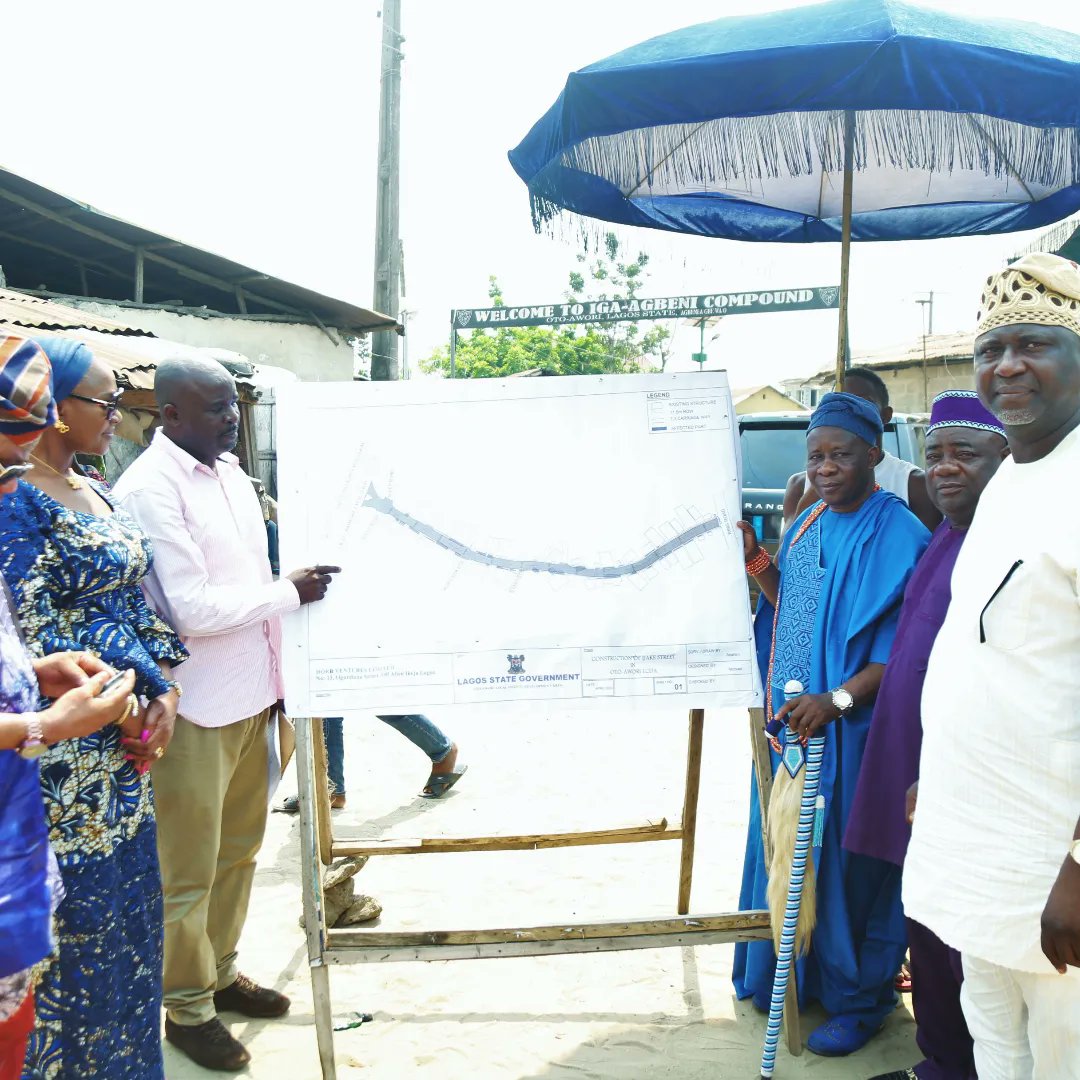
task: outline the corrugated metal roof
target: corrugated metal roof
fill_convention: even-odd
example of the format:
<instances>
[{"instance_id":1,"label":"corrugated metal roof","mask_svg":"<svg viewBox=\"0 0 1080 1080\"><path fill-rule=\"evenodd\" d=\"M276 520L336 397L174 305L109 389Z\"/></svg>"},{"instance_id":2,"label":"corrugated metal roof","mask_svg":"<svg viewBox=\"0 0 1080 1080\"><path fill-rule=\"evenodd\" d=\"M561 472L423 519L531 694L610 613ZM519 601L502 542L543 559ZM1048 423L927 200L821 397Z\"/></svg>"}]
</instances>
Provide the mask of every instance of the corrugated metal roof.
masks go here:
<instances>
[{"instance_id":1,"label":"corrugated metal roof","mask_svg":"<svg viewBox=\"0 0 1080 1080\"><path fill-rule=\"evenodd\" d=\"M149 336L127 336L81 328L52 328L48 333L79 341L89 346L95 355L107 363L115 373L120 386L133 391L152 391L156 366L164 359L183 357L221 359L220 350L205 349ZM0 322L0 332L25 336L27 332L24 327ZM238 385L254 389L251 379L241 375L236 377Z\"/></svg>"},{"instance_id":2,"label":"corrugated metal roof","mask_svg":"<svg viewBox=\"0 0 1080 1080\"><path fill-rule=\"evenodd\" d=\"M103 332L83 327L63 328L49 327L48 334L80 341L85 344L114 371L119 386L129 392L124 400L117 432L120 436L141 445L145 445L146 433L155 421L156 411L153 401L154 374L157 363L166 358L186 356L224 360L230 355L218 350L198 348L149 336L138 336ZM251 379L241 375L234 375L241 400L248 402L257 400L258 392ZM26 336L28 330L23 326L0 322L0 332Z\"/></svg>"},{"instance_id":3,"label":"corrugated metal roof","mask_svg":"<svg viewBox=\"0 0 1080 1080\"><path fill-rule=\"evenodd\" d=\"M924 357L924 340L921 336L907 344L853 354L851 367L904 367L922 364ZM974 334L969 332L928 335L925 339L925 359L927 363L957 360L973 363L974 347ZM805 386L831 384L835 376L835 367L831 365L803 381Z\"/></svg>"},{"instance_id":4,"label":"corrugated metal roof","mask_svg":"<svg viewBox=\"0 0 1080 1080\"><path fill-rule=\"evenodd\" d=\"M11 285L57 294L139 302L162 307L205 307L214 312L258 318L259 314L359 333L402 328L396 319L274 277L250 267L129 223L0 167L0 262ZM136 263L142 266L142 296L135 297ZM335 237L326 242L347 243Z\"/></svg>"},{"instance_id":5,"label":"corrugated metal roof","mask_svg":"<svg viewBox=\"0 0 1080 1080\"><path fill-rule=\"evenodd\" d=\"M142 336L152 336L149 332L131 327L116 321L49 300L14 291L0 290L0 323L29 330L51 331L64 329L83 328L98 330L108 334Z\"/></svg>"},{"instance_id":6,"label":"corrugated metal roof","mask_svg":"<svg viewBox=\"0 0 1080 1080\"><path fill-rule=\"evenodd\" d=\"M225 350L191 346L156 337L151 332L131 327L123 323L76 308L9 290L0 290L0 332L24 337L44 334L70 338L84 343L114 370L119 384L129 390L152 391L156 364L165 359L179 357L212 358L224 363L233 373L239 385L254 388L249 376L255 369L245 356Z\"/></svg>"},{"instance_id":7,"label":"corrugated metal roof","mask_svg":"<svg viewBox=\"0 0 1080 1080\"><path fill-rule=\"evenodd\" d=\"M854 354L851 366L871 367L912 362L922 362L924 353L928 361L939 359L958 359L965 358L973 362L974 350L974 334L968 331L943 334L927 335L924 340L921 336L907 344Z\"/></svg>"}]
</instances>

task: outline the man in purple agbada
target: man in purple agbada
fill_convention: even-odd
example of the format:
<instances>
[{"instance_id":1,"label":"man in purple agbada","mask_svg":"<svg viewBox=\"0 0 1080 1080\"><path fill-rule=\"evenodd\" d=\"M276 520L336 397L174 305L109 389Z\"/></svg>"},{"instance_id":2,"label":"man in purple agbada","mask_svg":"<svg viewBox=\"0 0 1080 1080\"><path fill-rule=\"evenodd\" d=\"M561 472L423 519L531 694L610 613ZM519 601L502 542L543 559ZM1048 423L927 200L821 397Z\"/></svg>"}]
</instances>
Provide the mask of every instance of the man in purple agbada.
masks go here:
<instances>
[{"instance_id":1,"label":"man in purple agbada","mask_svg":"<svg viewBox=\"0 0 1080 1080\"><path fill-rule=\"evenodd\" d=\"M921 696L930 653L951 600L951 574L982 492L1008 451L1003 425L981 404L975 391L947 391L934 399L926 440L926 482L931 501L945 515L907 585L898 628L878 695L844 842L846 850L903 866L910 835L905 793L917 780L922 739ZM917 1042L926 1059L910 1069L880 1075L873 1080L975 1080L972 1040L961 1009L960 986L963 978L960 957L925 927L908 918L913 1004L917 1026Z\"/></svg>"}]
</instances>

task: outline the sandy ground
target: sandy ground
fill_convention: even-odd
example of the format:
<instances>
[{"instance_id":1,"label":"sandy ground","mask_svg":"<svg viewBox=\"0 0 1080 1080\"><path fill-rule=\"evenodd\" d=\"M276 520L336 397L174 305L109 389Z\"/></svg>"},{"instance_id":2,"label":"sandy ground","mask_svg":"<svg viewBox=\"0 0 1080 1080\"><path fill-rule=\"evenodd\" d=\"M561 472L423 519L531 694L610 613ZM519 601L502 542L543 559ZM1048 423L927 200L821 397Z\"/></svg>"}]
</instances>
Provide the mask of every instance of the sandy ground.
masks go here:
<instances>
[{"instance_id":1,"label":"sandy ground","mask_svg":"<svg viewBox=\"0 0 1080 1080\"><path fill-rule=\"evenodd\" d=\"M420 963L333 966L330 975L336 1023L346 1022L356 1010L374 1014L374 1023L335 1035L339 1076L388 1080L407 1078L531 1080L566 1078L756 1080L766 1020L734 997L730 977L734 946L714 945L601 954ZM372 717L346 723L347 809L333 814L337 836L425 837L604 828L680 816L686 745L686 714L653 710L606 717L552 712L541 719L512 709L496 719L469 717L445 721L471 771L442 802L415 797L427 775L426 758L395 731ZM358 877L358 891L376 896L386 908L379 925L387 929L460 929L674 915L679 844L668 842L548 851L389 857L371 860ZM263 1080L316 1080L320 1076L300 907L298 821L279 812L271 815L240 955L244 972L291 995L294 1006L285 1021L260 1022L223 1018L254 1055L248 1074ZM745 712L707 713L692 913L735 911L744 843L750 766ZM918 1059L906 1000L867 1048L849 1059L790 1058L781 1050L775 1076L846 1080L909 1066ZM214 1076L165 1045L168 1080ZM804 1034L824 1017L811 1012L803 1016ZM296 789L291 767L277 798Z\"/></svg>"}]
</instances>

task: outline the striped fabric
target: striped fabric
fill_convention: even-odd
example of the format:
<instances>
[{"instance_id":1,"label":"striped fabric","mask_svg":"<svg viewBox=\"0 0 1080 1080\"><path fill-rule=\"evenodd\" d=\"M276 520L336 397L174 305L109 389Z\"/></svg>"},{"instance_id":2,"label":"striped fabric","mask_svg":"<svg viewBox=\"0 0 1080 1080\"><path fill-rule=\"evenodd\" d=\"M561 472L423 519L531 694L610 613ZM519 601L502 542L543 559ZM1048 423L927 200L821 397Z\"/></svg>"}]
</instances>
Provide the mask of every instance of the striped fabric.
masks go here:
<instances>
[{"instance_id":1,"label":"striped fabric","mask_svg":"<svg viewBox=\"0 0 1080 1080\"><path fill-rule=\"evenodd\" d=\"M26 339L6 335L0 338L0 433L15 443L29 442L40 435L43 428L55 420L55 410L50 391L50 367L48 359L39 346Z\"/></svg>"},{"instance_id":2,"label":"striped fabric","mask_svg":"<svg viewBox=\"0 0 1080 1080\"><path fill-rule=\"evenodd\" d=\"M280 616L299 607L298 591L288 579L273 581L267 551L267 538L259 501L252 485L233 454L221 454L214 470L198 462L159 430L148 448L117 481L113 495L150 536L154 550L153 568L143 585L151 605L180 635L191 656L174 673L183 690L180 713L199 727L220 727L254 716L284 695L280 663L281 641Z\"/></svg>"}]
</instances>

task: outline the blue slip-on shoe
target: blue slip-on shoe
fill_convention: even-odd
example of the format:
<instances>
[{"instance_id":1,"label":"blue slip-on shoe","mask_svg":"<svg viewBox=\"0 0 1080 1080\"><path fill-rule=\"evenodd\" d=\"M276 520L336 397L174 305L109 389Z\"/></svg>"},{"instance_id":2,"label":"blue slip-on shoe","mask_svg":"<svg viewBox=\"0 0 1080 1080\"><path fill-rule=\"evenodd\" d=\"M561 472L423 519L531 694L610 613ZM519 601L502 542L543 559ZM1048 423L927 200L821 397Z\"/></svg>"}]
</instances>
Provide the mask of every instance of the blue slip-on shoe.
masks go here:
<instances>
[{"instance_id":1,"label":"blue slip-on shoe","mask_svg":"<svg viewBox=\"0 0 1080 1080\"><path fill-rule=\"evenodd\" d=\"M874 1027L866 1025L855 1016L845 1015L838 1015L825 1022L813 1031L808 1038L807 1045L812 1052L820 1056L837 1057L850 1055L865 1046L884 1026L883 1022Z\"/></svg>"}]
</instances>

